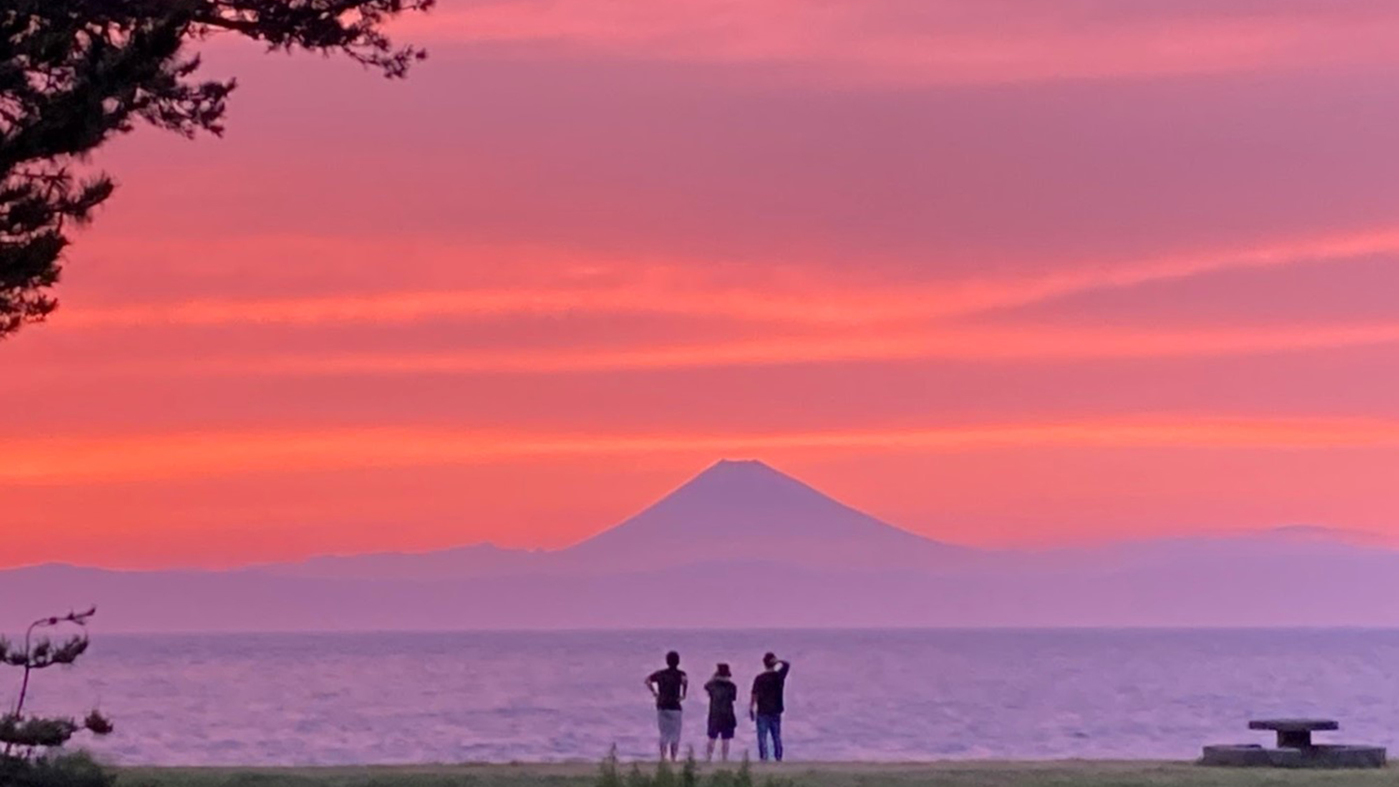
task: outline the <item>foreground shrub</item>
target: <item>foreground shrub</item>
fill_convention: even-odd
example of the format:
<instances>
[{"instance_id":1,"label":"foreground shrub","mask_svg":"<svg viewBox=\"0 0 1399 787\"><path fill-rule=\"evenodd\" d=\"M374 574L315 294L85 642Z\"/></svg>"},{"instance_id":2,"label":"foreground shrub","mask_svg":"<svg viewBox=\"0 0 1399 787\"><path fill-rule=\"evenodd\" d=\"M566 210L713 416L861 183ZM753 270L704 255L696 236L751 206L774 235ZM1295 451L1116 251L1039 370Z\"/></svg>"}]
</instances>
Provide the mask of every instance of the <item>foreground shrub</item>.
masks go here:
<instances>
[{"instance_id":1,"label":"foreground shrub","mask_svg":"<svg viewBox=\"0 0 1399 787\"><path fill-rule=\"evenodd\" d=\"M59 755L50 754L29 759L11 757L0 760L0 784L4 787L112 787L116 780L115 775L104 769L83 751Z\"/></svg>"},{"instance_id":2,"label":"foreground shrub","mask_svg":"<svg viewBox=\"0 0 1399 787\"><path fill-rule=\"evenodd\" d=\"M735 770L722 767L712 771L706 776L701 776L694 752L691 747L678 775L668 761L661 761L653 768L644 769L640 763L633 762L623 776L615 745L602 761L593 787L756 787L748 754L744 751L739 767ZM762 787L796 787L796 783L791 779L768 776L762 781Z\"/></svg>"}]
</instances>

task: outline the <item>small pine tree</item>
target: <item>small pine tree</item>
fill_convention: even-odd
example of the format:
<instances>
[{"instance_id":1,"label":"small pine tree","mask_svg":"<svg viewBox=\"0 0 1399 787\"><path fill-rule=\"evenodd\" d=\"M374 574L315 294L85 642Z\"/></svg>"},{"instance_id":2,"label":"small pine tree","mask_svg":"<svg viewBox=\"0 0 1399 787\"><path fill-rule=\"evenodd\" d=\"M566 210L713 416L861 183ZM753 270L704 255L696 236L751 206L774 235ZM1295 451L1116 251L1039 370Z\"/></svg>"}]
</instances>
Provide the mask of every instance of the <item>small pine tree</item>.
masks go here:
<instances>
[{"instance_id":1,"label":"small pine tree","mask_svg":"<svg viewBox=\"0 0 1399 787\"><path fill-rule=\"evenodd\" d=\"M110 734L114 728L112 722L98 710L93 710L81 721L68 717L45 717L26 714L25 706L32 676L37 671L60 665L71 665L87 650L89 643L85 626L96 611L95 607L83 612L71 612L66 615L43 618L34 622L28 627L22 649L0 638L0 663L22 669L22 675L18 695L12 711L0 717L0 766L11 766L33 760L44 753L59 749L82 729L99 736ZM78 628L78 632L58 643L46 637L36 638L36 632L65 626Z\"/></svg>"}]
</instances>

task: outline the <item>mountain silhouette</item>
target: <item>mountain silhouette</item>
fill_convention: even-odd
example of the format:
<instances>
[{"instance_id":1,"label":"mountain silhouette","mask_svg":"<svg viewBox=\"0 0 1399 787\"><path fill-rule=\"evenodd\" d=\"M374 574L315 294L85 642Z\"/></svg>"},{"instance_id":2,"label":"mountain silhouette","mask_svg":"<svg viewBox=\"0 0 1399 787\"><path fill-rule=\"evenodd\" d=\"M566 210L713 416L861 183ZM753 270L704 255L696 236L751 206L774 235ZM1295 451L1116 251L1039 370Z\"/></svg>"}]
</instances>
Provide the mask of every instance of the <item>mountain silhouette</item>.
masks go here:
<instances>
[{"instance_id":1,"label":"mountain silhouette","mask_svg":"<svg viewBox=\"0 0 1399 787\"><path fill-rule=\"evenodd\" d=\"M418 580L448 580L469 577L503 576L529 573L543 566L546 553L540 550L520 550L501 548L489 542L426 552L386 552L340 556L318 556L296 563L269 564L255 567L254 571L292 577L327 579Z\"/></svg>"},{"instance_id":2,"label":"mountain silhouette","mask_svg":"<svg viewBox=\"0 0 1399 787\"><path fill-rule=\"evenodd\" d=\"M807 568L937 568L963 562L977 550L938 542L890 525L837 501L797 479L756 460L720 460L626 521L565 549L550 551L508 550L486 543L418 554L393 553L313 558L300 563L262 566L258 570L285 576L331 579L377 579L440 580L495 576L543 574L586 574L652 570L707 563L765 563Z\"/></svg>"},{"instance_id":3,"label":"mountain silhouette","mask_svg":"<svg viewBox=\"0 0 1399 787\"><path fill-rule=\"evenodd\" d=\"M809 567L937 567L974 551L937 542L888 524L837 501L798 480L756 460L721 460L633 517L562 552L565 562L597 566L659 567L720 561L781 563Z\"/></svg>"},{"instance_id":4,"label":"mountain silhouette","mask_svg":"<svg viewBox=\"0 0 1399 787\"><path fill-rule=\"evenodd\" d=\"M1399 594L1399 553L1359 534L1313 526L1028 551L971 549L926 539L862 513L759 461L725 461L715 464L622 523L563 550L527 551L477 545L421 554L389 553L335 557L231 571L127 572L54 565L0 571L0 598L14 599L15 624L52 610L101 602L104 628L127 631L241 631L384 630L493 628L1047 626L1399 626L1399 609L1387 601Z\"/></svg>"}]
</instances>

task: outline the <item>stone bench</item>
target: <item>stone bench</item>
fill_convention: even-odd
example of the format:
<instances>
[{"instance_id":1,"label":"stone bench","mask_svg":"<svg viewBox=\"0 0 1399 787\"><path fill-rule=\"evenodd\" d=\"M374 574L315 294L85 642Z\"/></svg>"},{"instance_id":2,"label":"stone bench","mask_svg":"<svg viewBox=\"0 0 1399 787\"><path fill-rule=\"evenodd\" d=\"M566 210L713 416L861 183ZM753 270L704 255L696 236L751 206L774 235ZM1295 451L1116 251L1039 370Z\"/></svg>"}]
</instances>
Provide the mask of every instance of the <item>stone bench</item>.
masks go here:
<instances>
[{"instance_id":1,"label":"stone bench","mask_svg":"<svg viewBox=\"0 0 1399 787\"><path fill-rule=\"evenodd\" d=\"M1385 768L1387 760L1387 751L1382 747L1354 745L1319 745L1308 749L1286 748L1269 748L1254 744L1214 745L1204 747L1204 752L1200 764L1208 766L1229 767L1249 767L1339 769Z\"/></svg>"},{"instance_id":2,"label":"stone bench","mask_svg":"<svg viewBox=\"0 0 1399 787\"><path fill-rule=\"evenodd\" d=\"M1288 718L1278 719L1253 720L1248 723L1249 729L1273 731L1277 733L1277 748L1271 749L1255 744L1206 746L1200 763L1204 765L1236 767L1336 768L1385 768L1387 753L1383 747L1349 745L1315 744L1310 737L1313 732L1339 730L1338 722L1327 719Z\"/></svg>"},{"instance_id":3,"label":"stone bench","mask_svg":"<svg viewBox=\"0 0 1399 787\"><path fill-rule=\"evenodd\" d=\"M1250 720L1247 725L1250 730L1262 730L1275 731L1277 735L1277 747L1282 748L1313 748L1311 733L1319 731L1335 731L1339 729L1339 724L1336 720L1321 719L1289 718L1280 719Z\"/></svg>"}]
</instances>

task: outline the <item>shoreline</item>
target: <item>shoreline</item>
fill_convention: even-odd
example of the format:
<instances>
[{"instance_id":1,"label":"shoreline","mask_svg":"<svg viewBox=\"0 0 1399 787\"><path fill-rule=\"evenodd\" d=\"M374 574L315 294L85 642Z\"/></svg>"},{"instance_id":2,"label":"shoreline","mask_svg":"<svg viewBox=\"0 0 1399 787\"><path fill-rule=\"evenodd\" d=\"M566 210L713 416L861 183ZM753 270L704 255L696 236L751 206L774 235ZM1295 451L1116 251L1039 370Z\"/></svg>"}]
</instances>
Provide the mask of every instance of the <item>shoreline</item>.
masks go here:
<instances>
[{"instance_id":1,"label":"shoreline","mask_svg":"<svg viewBox=\"0 0 1399 787\"><path fill-rule=\"evenodd\" d=\"M934 783L940 787L1260 787L1321 784L1392 785L1394 768L1336 771L1205 767L1192 760L1065 760L953 760L898 762L843 761L839 762L790 761L779 764L750 762L757 787L771 778L786 787L924 787ZM116 768L121 783L143 787L295 787L446 787L451 784L478 787L594 787L600 770L600 763L520 763L500 764L474 763L448 764L295 766L242 767L236 766L129 766ZM700 776L739 768L741 761L708 763L698 762ZM655 761L634 761L644 773L654 774ZM618 763L624 781L632 769L633 761Z\"/></svg>"},{"instance_id":2,"label":"shoreline","mask_svg":"<svg viewBox=\"0 0 1399 787\"><path fill-rule=\"evenodd\" d=\"M998 759L877 760L807 760L789 759L783 762L765 762L750 758L749 765L755 770L811 770L825 772L879 772L891 770L955 770L1050 769L1081 766L1108 769L1129 769L1196 766L1195 760L1082 758L1046 759ZM404 763L373 763L318 765L166 765L144 764L114 765L114 769L124 771L208 771L279 772L388 771L418 772L431 771L534 773L542 775L593 775L603 765L601 758L595 760L489 762L483 761ZM705 770L738 769L743 761L739 758L709 762L697 756L696 765ZM660 765L655 758L645 759L618 759L618 767L627 771L635 764L643 769ZM678 761L665 763L677 770L686 763L684 756Z\"/></svg>"}]
</instances>

